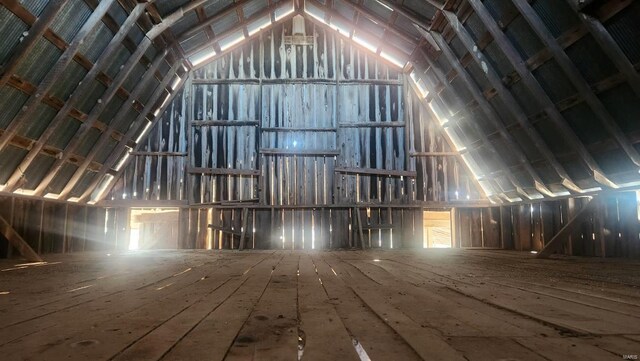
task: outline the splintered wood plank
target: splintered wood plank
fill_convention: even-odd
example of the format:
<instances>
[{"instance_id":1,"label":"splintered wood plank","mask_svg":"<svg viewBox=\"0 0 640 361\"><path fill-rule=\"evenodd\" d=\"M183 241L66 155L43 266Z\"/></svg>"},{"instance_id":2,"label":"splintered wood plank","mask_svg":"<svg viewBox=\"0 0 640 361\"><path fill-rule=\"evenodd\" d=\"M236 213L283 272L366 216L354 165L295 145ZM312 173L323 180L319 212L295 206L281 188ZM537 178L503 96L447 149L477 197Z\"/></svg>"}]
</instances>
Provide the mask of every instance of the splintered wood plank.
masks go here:
<instances>
[{"instance_id":1,"label":"splintered wood plank","mask_svg":"<svg viewBox=\"0 0 640 361\"><path fill-rule=\"evenodd\" d=\"M408 344L424 359L435 360L464 360L462 354L449 345L438 331L427 326L418 324L407 315L393 306L383 288L380 284L368 278L354 267L334 258L326 260L329 264L345 282L358 296L371 309L392 328L405 339Z\"/></svg>"},{"instance_id":2,"label":"splintered wood plank","mask_svg":"<svg viewBox=\"0 0 640 361\"><path fill-rule=\"evenodd\" d=\"M245 360L249 359L262 360L290 360L296 357L298 345L297 286L298 259L300 255L287 252L278 266L274 269L269 282L264 292L260 297L246 321L236 337L233 344L229 349L225 360Z\"/></svg>"},{"instance_id":3,"label":"splintered wood plank","mask_svg":"<svg viewBox=\"0 0 640 361\"><path fill-rule=\"evenodd\" d=\"M303 353L303 360L318 360L360 360L353 346L351 337L345 327L342 320L331 303L320 277L309 255L302 255L300 259L298 286L298 302L300 318L300 329L304 344Z\"/></svg>"},{"instance_id":4,"label":"splintered wood plank","mask_svg":"<svg viewBox=\"0 0 640 361\"><path fill-rule=\"evenodd\" d=\"M180 312L225 282L234 272L240 275L245 267L240 262L238 269L232 266L229 273L221 272L222 266L214 267L201 267L189 272L185 272L151 286L137 289L88 303L80 307L68 309L38 320L2 330L3 339L9 339L8 332L19 332L24 336L4 345L2 349L7 352L16 352L21 349L52 359L69 358L84 358L94 359L124 348L135 340ZM40 330L34 333L33 329Z\"/></svg>"},{"instance_id":5,"label":"splintered wood plank","mask_svg":"<svg viewBox=\"0 0 640 361\"><path fill-rule=\"evenodd\" d=\"M235 340L239 332L272 279L272 271L277 268L282 255L262 262L252 269L253 274L236 292L204 319L175 345L163 358L167 360L185 360L189 359L200 360L222 360Z\"/></svg>"},{"instance_id":6,"label":"splintered wood plank","mask_svg":"<svg viewBox=\"0 0 640 361\"><path fill-rule=\"evenodd\" d=\"M323 285L331 302L351 336L360 344L372 360L418 360L422 359L401 336L390 327L384 319L380 317L359 298L352 289L348 287L345 283L321 256L314 256L313 261L318 270L318 275L323 281Z\"/></svg>"}]
</instances>

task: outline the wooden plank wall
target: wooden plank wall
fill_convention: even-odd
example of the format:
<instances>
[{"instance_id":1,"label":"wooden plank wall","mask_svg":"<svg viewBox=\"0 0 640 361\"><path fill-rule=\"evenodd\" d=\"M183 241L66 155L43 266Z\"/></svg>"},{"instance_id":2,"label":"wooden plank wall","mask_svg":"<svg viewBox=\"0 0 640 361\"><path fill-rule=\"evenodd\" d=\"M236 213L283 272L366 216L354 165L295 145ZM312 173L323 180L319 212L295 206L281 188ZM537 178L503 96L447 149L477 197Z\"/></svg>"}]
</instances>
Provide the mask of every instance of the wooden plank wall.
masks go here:
<instances>
[{"instance_id":1,"label":"wooden plank wall","mask_svg":"<svg viewBox=\"0 0 640 361\"><path fill-rule=\"evenodd\" d=\"M519 251L540 251L544 246L581 208L587 202L587 198L573 198L539 203L487 208L457 208L457 222L460 230L458 246L463 248L476 247L513 249ZM562 249L562 253L568 255L606 257L640 257L640 224L638 214L638 202L635 192L625 192L604 197L601 205L595 208L576 229Z\"/></svg>"},{"instance_id":2,"label":"wooden plank wall","mask_svg":"<svg viewBox=\"0 0 640 361\"><path fill-rule=\"evenodd\" d=\"M77 204L45 201L20 197L0 196L0 213L38 254L110 250L115 249L117 239L115 235L116 224L114 223L116 210ZM15 249L10 248L6 240L0 235L0 258L19 257ZM121 235L120 239L124 244L124 239Z\"/></svg>"}]
</instances>

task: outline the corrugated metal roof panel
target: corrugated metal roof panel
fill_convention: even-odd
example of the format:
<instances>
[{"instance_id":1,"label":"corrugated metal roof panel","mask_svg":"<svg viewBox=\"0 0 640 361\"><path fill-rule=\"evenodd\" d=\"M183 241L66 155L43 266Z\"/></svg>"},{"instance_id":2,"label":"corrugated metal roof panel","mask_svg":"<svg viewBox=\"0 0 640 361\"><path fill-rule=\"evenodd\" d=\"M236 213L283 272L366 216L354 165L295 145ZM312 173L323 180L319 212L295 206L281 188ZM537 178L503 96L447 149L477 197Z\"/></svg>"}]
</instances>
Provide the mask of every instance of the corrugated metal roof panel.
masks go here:
<instances>
[{"instance_id":1,"label":"corrugated metal roof panel","mask_svg":"<svg viewBox=\"0 0 640 361\"><path fill-rule=\"evenodd\" d=\"M11 54L11 52L16 45L20 42L23 32L27 31L29 27L12 13L3 6L0 9L0 38L3 40L0 43L0 64L4 64Z\"/></svg>"},{"instance_id":2,"label":"corrugated metal roof panel","mask_svg":"<svg viewBox=\"0 0 640 361\"><path fill-rule=\"evenodd\" d=\"M538 0L532 3L532 7L546 26L556 38L563 33L576 26L579 26L580 21L574 12L565 1L549 0Z\"/></svg>"},{"instance_id":3,"label":"corrugated metal roof panel","mask_svg":"<svg viewBox=\"0 0 640 361\"><path fill-rule=\"evenodd\" d=\"M132 39L135 44L139 44L144 37L145 35L142 31L138 25L132 27L128 34L129 38Z\"/></svg>"},{"instance_id":4,"label":"corrugated metal roof panel","mask_svg":"<svg viewBox=\"0 0 640 361\"><path fill-rule=\"evenodd\" d=\"M485 0L484 3L485 6L494 19L498 22L511 16L511 14L517 13L518 11L510 1L498 0Z\"/></svg>"},{"instance_id":5,"label":"corrugated metal roof panel","mask_svg":"<svg viewBox=\"0 0 640 361\"><path fill-rule=\"evenodd\" d=\"M388 20L393 11L386 6L375 0L364 0L364 4L362 6L382 19L389 21Z\"/></svg>"},{"instance_id":6,"label":"corrugated metal roof panel","mask_svg":"<svg viewBox=\"0 0 640 361\"><path fill-rule=\"evenodd\" d=\"M0 129L6 129L6 128L12 120L20 111L22 107L27 100L28 96L22 92L14 88L5 85L0 92Z\"/></svg>"},{"instance_id":7,"label":"corrugated metal roof panel","mask_svg":"<svg viewBox=\"0 0 640 361\"><path fill-rule=\"evenodd\" d=\"M533 74L547 94L554 103L567 98L575 94L576 90L561 68L554 60L550 60L535 70Z\"/></svg>"},{"instance_id":8,"label":"corrugated metal roof panel","mask_svg":"<svg viewBox=\"0 0 640 361\"><path fill-rule=\"evenodd\" d=\"M81 123L75 119L70 117L66 117L63 121L61 125L55 130L50 138L47 142L48 145L61 149L65 148L78 129L80 127Z\"/></svg>"},{"instance_id":9,"label":"corrugated metal roof panel","mask_svg":"<svg viewBox=\"0 0 640 361\"><path fill-rule=\"evenodd\" d=\"M111 124L114 117L124 103L124 100L117 96L114 96L111 100L107 105L104 110L100 116L100 119L106 124ZM126 101L129 103L131 101Z\"/></svg>"},{"instance_id":10,"label":"corrugated metal roof panel","mask_svg":"<svg viewBox=\"0 0 640 361\"><path fill-rule=\"evenodd\" d=\"M107 68L102 70L113 79L116 77L121 68L131 55L128 49L126 49L123 45L119 45L116 53L110 58L112 60L108 64Z\"/></svg>"},{"instance_id":11,"label":"corrugated metal roof panel","mask_svg":"<svg viewBox=\"0 0 640 361\"><path fill-rule=\"evenodd\" d=\"M134 87L138 84L145 73L147 69L138 61L134 66L131 72L123 84L123 87L130 92L133 91Z\"/></svg>"},{"instance_id":12,"label":"corrugated metal roof panel","mask_svg":"<svg viewBox=\"0 0 640 361\"><path fill-rule=\"evenodd\" d=\"M64 72L64 76L52 85L51 94L59 98L65 102L71 94L82 80L87 73L87 70L74 61L68 65Z\"/></svg>"},{"instance_id":13,"label":"corrugated metal roof panel","mask_svg":"<svg viewBox=\"0 0 640 361\"><path fill-rule=\"evenodd\" d=\"M117 25L122 25L127 18L128 14L120 4L120 3L116 1L110 8L107 13L119 24Z\"/></svg>"},{"instance_id":14,"label":"corrugated metal roof panel","mask_svg":"<svg viewBox=\"0 0 640 361\"><path fill-rule=\"evenodd\" d=\"M104 147L100 149L100 153L99 151L94 158L94 161L103 164L111 154L117 145L118 143L117 141L110 137L108 142Z\"/></svg>"},{"instance_id":15,"label":"corrugated metal roof panel","mask_svg":"<svg viewBox=\"0 0 640 361\"><path fill-rule=\"evenodd\" d=\"M243 14L245 19L249 18L250 17L254 14L267 7L267 2L263 0L256 0L250 2L243 7Z\"/></svg>"},{"instance_id":16,"label":"corrugated metal roof panel","mask_svg":"<svg viewBox=\"0 0 640 361\"><path fill-rule=\"evenodd\" d=\"M41 36L36 42L33 48L29 53L18 65L15 72L17 74L22 78L27 80L33 84L39 84L44 77L53 66L61 55L61 51L46 39Z\"/></svg>"},{"instance_id":17,"label":"corrugated metal roof panel","mask_svg":"<svg viewBox=\"0 0 640 361\"><path fill-rule=\"evenodd\" d=\"M92 83L87 92L86 90L85 96L81 97L75 105L75 107L83 112L88 114L96 103L100 98L105 91L106 87L97 81L93 79L88 81Z\"/></svg>"},{"instance_id":18,"label":"corrugated metal roof panel","mask_svg":"<svg viewBox=\"0 0 640 361\"><path fill-rule=\"evenodd\" d=\"M235 1L231 0L212 0L214 1L210 1L203 7L205 12L206 16L209 17L213 16L221 10L231 5Z\"/></svg>"},{"instance_id":19,"label":"corrugated metal roof panel","mask_svg":"<svg viewBox=\"0 0 640 361\"><path fill-rule=\"evenodd\" d=\"M92 32L86 37L84 42L79 46L79 52L89 59L95 63L104 50L107 46L113 37L113 33L102 23L100 23L93 32Z\"/></svg>"},{"instance_id":20,"label":"corrugated metal roof panel","mask_svg":"<svg viewBox=\"0 0 640 361\"><path fill-rule=\"evenodd\" d=\"M485 73L481 69L475 62L471 62L467 67L467 71L471 77L477 85L480 91L482 92L491 88L491 87L487 79Z\"/></svg>"},{"instance_id":21,"label":"corrugated metal roof panel","mask_svg":"<svg viewBox=\"0 0 640 361\"><path fill-rule=\"evenodd\" d=\"M5 184L8 179L11 175L17 168L22 160L27 155L27 150L16 147L12 145L7 145L0 153L0 184Z\"/></svg>"},{"instance_id":22,"label":"corrugated metal roof panel","mask_svg":"<svg viewBox=\"0 0 640 361\"><path fill-rule=\"evenodd\" d=\"M72 176L78 168L76 165L69 163L65 163L61 169L51 182L45 191L45 193L51 193L58 194L62 191L69 181Z\"/></svg>"},{"instance_id":23,"label":"corrugated metal roof panel","mask_svg":"<svg viewBox=\"0 0 640 361\"><path fill-rule=\"evenodd\" d=\"M193 11L186 13L179 21L177 21L171 28L175 35L178 36L185 31L189 29L198 23L198 19L197 14Z\"/></svg>"},{"instance_id":24,"label":"corrugated metal roof panel","mask_svg":"<svg viewBox=\"0 0 640 361\"><path fill-rule=\"evenodd\" d=\"M571 58L576 67L580 70L581 74L589 84L593 84L610 76L616 73L617 69L613 64L610 59L597 44L591 35L586 35L566 50L567 55Z\"/></svg>"},{"instance_id":25,"label":"corrugated metal roof panel","mask_svg":"<svg viewBox=\"0 0 640 361\"><path fill-rule=\"evenodd\" d=\"M56 158L39 153L25 172L25 177L27 181L23 188L31 190L35 189L37 187L48 172L53 164L55 162Z\"/></svg>"},{"instance_id":26,"label":"corrugated metal roof panel","mask_svg":"<svg viewBox=\"0 0 640 361\"><path fill-rule=\"evenodd\" d=\"M202 32L199 32L193 36L179 43L186 54L190 52L209 40L207 35L204 31L200 31Z\"/></svg>"},{"instance_id":27,"label":"corrugated metal roof panel","mask_svg":"<svg viewBox=\"0 0 640 361\"><path fill-rule=\"evenodd\" d=\"M157 7L158 11L163 17L173 12L179 8L183 5L189 2L189 0L163 0L154 2L156 7ZM212 2L216 2L216 0L212 0Z\"/></svg>"},{"instance_id":28,"label":"corrugated metal roof panel","mask_svg":"<svg viewBox=\"0 0 640 361\"><path fill-rule=\"evenodd\" d=\"M421 36L417 29L415 27L412 21L402 15L398 15L394 23L395 26L407 33L415 38L420 38Z\"/></svg>"},{"instance_id":29,"label":"corrugated metal roof panel","mask_svg":"<svg viewBox=\"0 0 640 361\"><path fill-rule=\"evenodd\" d=\"M351 19L354 17L355 13L352 7L353 6L348 5L348 3L343 0L335 0L333 6L336 11L337 12L343 16L349 19Z\"/></svg>"},{"instance_id":30,"label":"corrugated metal roof panel","mask_svg":"<svg viewBox=\"0 0 640 361\"><path fill-rule=\"evenodd\" d=\"M464 24L464 26L468 31L473 39L474 39L475 43L478 43L478 39L482 37L486 32L486 28L482 22L479 18L476 13L472 13L469 17Z\"/></svg>"},{"instance_id":31,"label":"corrugated metal roof panel","mask_svg":"<svg viewBox=\"0 0 640 361\"><path fill-rule=\"evenodd\" d=\"M502 77L503 77L513 72L514 70L510 63L498 46L495 42L491 42L483 51L485 55L489 62L497 73Z\"/></svg>"},{"instance_id":32,"label":"corrugated metal roof panel","mask_svg":"<svg viewBox=\"0 0 640 361\"><path fill-rule=\"evenodd\" d=\"M85 171L85 172L81 179L76 184L72 190L70 194L71 197L80 197L87 189L90 185L94 178L96 177L97 173L96 173L92 171Z\"/></svg>"},{"instance_id":33,"label":"corrugated metal roof panel","mask_svg":"<svg viewBox=\"0 0 640 361\"><path fill-rule=\"evenodd\" d=\"M574 150L569 142L567 142L564 138L562 134L552 121L547 118L545 118L533 124L535 128L548 146L551 151L556 154L566 154L574 152Z\"/></svg>"},{"instance_id":34,"label":"corrugated metal roof panel","mask_svg":"<svg viewBox=\"0 0 640 361\"><path fill-rule=\"evenodd\" d=\"M211 27L213 30L215 34L221 34L221 33L230 29L235 25L238 23L238 19L235 13L230 13L225 16L224 16L218 21L211 25Z\"/></svg>"},{"instance_id":35,"label":"corrugated metal roof panel","mask_svg":"<svg viewBox=\"0 0 640 361\"><path fill-rule=\"evenodd\" d=\"M594 153L594 158L604 172L608 174L620 173L626 171L626 170L637 169L637 168L622 149L618 148L605 151Z\"/></svg>"},{"instance_id":36,"label":"corrugated metal roof panel","mask_svg":"<svg viewBox=\"0 0 640 361\"><path fill-rule=\"evenodd\" d=\"M154 76L145 86L145 87L140 96L139 99L142 103L146 105L147 102L152 95L154 90L160 84Z\"/></svg>"},{"instance_id":37,"label":"corrugated metal roof panel","mask_svg":"<svg viewBox=\"0 0 640 361\"><path fill-rule=\"evenodd\" d=\"M617 123L623 132L630 132L640 130L640 100L628 83L625 83L615 88L599 94L599 97L612 116L614 117Z\"/></svg>"},{"instance_id":38,"label":"corrugated metal roof panel","mask_svg":"<svg viewBox=\"0 0 640 361\"><path fill-rule=\"evenodd\" d=\"M47 127L53 118L58 112L46 104L39 102L35 108L28 121L22 122L17 132L21 136L32 139L37 140Z\"/></svg>"},{"instance_id":39,"label":"corrugated metal roof panel","mask_svg":"<svg viewBox=\"0 0 640 361\"><path fill-rule=\"evenodd\" d=\"M505 34L511 41L514 46L525 60L534 55L544 48L544 46L540 40L523 17L519 16L510 24L505 32Z\"/></svg>"},{"instance_id":40,"label":"corrugated metal roof panel","mask_svg":"<svg viewBox=\"0 0 640 361\"><path fill-rule=\"evenodd\" d=\"M562 113L565 118L580 140L585 144L590 144L607 139L610 135L605 131L603 130L603 126L601 122L594 114L587 104L583 102L575 106L570 108Z\"/></svg>"},{"instance_id":41,"label":"corrugated metal roof panel","mask_svg":"<svg viewBox=\"0 0 640 361\"><path fill-rule=\"evenodd\" d=\"M634 1L626 10L621 12L608 21L605 25L610 34L615 40L628 58L634 64L640 61L640 35L640 21L638 20L640 15L640 2Z\"/></svg>"},{"instance_id":42,"label":"corrugated metal roof panel","mask_svg":"<svg viewBox=\"0 0 640 361\"><path fill-rule=\"evenodd\" d=\"M83 0L70 0L57 15L49 28L61 37L68 43L70 43L75 35L80 29L89 17L92 11Z\"/></svg>"},{"instance_id":43,"label":"corrugated metal roof panel","mask_svg":"<svg viewBox=\"0 0 640 361\"><path fill-rule=\"evenodd\" d=\"M529 117L538 113L541 112L542 108L539 103L524 84L521 80L511 86L510 91L511 89L512 94L518 103L523 109L526 115Z\"/></svg>"},{"instance_id":44,"label":"corrugated metal roof panel","mask_svg":"<svg viewBox=\"0 0 640 361\"><path fill-rule=\"evenodd\" d=\"M526 158L532 162L535 162L544 158L541 153L539 149L535 146L526 132L520 127L512 127L509 131L514 141L518 143Z\"/></svg>"},{"instance_id":45,"label":"corrugated metal roof panel","mask_svg":"<svg viewBox=\"0 0 640 361\"><path fill-rule=\"evenodd\" d=\"M29 12L37 17L39 16L46 6L48 4L49 0L20 0L19 3L26 8Z\"/></svg>"},{"instance_id":46,"label":"corrugated metal roof panel","mask_svg":"<svg viewBox=\"0 0 640 361\"><path fill-rule=\"evenodd\" d=\"M406 0L402 2L403 6L428 19L432 19L436 11L435 7L427 3L427 1L421 0Z\"/></svg>"},{"instance_id":47,"label":"corrugated metal roof panel","mask_svg":"<svg viewBox=\"0 0 640 361\"><path fill-rule=\"evenodd\" d=\"M86 157L87 155L95 145L100 137L101 133L98 129L92 128L88 130L88 131L79 144L74 153L83 157Z\"/></svg>"}]
</instances>

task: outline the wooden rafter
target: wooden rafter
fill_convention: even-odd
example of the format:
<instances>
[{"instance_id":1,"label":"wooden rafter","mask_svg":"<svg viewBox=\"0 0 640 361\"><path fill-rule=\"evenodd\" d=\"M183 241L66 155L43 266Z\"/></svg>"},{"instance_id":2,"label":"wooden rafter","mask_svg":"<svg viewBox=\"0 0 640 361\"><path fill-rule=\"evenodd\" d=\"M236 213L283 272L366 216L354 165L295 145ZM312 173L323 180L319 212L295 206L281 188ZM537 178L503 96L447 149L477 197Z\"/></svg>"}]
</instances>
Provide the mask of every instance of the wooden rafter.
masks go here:
<instances>
[{"instance_id":1,"label":"wooden rafter","mask_svg":"<svg viewBox=\"0 0 640 361\"><path fill-rule=\"evenodd\" d=\"M514 0L513 3L519 10L522 15L545 45L553 55L556 61L563 70L580 95L586 102L601 121L604 127L620 146L630 159L635 165L640 165L640 156L627 137L618 126L615 120L599 99L591 89L590 85L582 76L572 61L550 32L536 13L526 0Z\"/></svg>"},{"instance_id":2,"label":"wooden rafter","mask_svg":"<svg viewBox=\"0 0 640 361\"><path fill-rule=\"evenodd\" d=\"M43 95L48 93L52 86L57 83L67 67L73 59L78 49L85 39L99 23L115 0L106 0L101 2L78 32L70 44L41 82L33 94L25 103L23 107L26 111L21 113L13 119L5 129L5 133L0 138L0 151L5 148L10 141L16 134L19 126L25 121L29 119L37 105ZM33 153L34 157L38 153Z\"/></svg>"},{"instance_id":3,"label":"wooden rafter","mask_svg":"<svg viewBox=\"0 0 640 361\"><path fill-rule=\"evenodd\" d=\"M228 15L232 13L237 13L235 11L254 0L240 0L235 2L234 2L229 6L218 12L214 15L208 18L196 25L176 35L177 41L183 41L195 35L211 25L219 21ZM267 8L271 8L275 6L282 5L278 3L273 3L275 4L267 6Z\"/></svg>"},{"instance_id":4,"label":"wooden rafter","mask_svg":"<svg viewBox=\"0 0 640 361\"><path fill-rule=\"evenodd\" d=\"M36 144L21 163L20 165L9 179L6 185L7 189L11 190L22 175L22 171L26 170L34 160L44 144L57 132L59 128L64 122L69 112L75 105L86 93L93 79L98 75L99 71L111 61L111 57L115 54L122 42L129 32L132 27L135 26L138 18L144 12L145 4L138 4L104 50L100 58L85 76L78 87L53 119ZM55 167L52 168L36 189L36 194L41 196L64 163L60 162L56 162ZM112 85L107 90L105 94L115 94L118 88ZM65 152L71 148L67 145Z\"/></svg>"},{"instance_id":5,"label":"wooden rafter","mask_svg":"<svg viewBox=\"0 0 640 361\"><path fill-rule=\"evenodd\" d=\"M130 128L125 136L124 141L121 141L112 152L106 162L102 165L92 181L80 198L83 201L87 201L106 173L117 163L129 140L133 139L144 126ZM166 93L166 88L174 77L177 70L181 62L176 62L155 90L151 97L147 102L144 108L133 122L135 124L139 124L143 122L156 106L162 94ZM148 126L150 129L161 116L163 112L158 112L158 116L149 120L150 125ZM138 150L142 142L136 144L135 150ZM118 172L118 174L125 168L127 164L123 164L122 168ZM104 194L108 193L105 190Z\"/></svg>"},{"instance_id":6,"label":"wooden rafter","mask_svg":"<svg viewBox=\"0 0 640 361\"><path fill-rule=\"evenodd\" d=\"M536 147L550 163L564 184L571 190L577 190L579 189L568 174L536 130L531 124L524 111L503 83L497 72L488 61L461 24L458 21L457 17L449 12L445 12L452 23L450 27L454 28L459 38L469 53L474 55L472 57L479 67L486 67L485 75L493 88L497 91L497 95L501 98L506 106ZM434 32L432 35L439 46L448 46L443 36Z\"/></svg>"},{"instance_id":7,"label":"wooden rafter","mask_svg":"<svg viewBox=\"0 0 640 361\"><path fill-rule=\"evenodd\" d=\"M595 160L561 114L540 84L526 66L522 58L514 46L499 27L496 22L483 4L477 0L468 0L473 9L494 39L497 44L519 75L523 83L531 93L541 104L545 112L549 118L557 127L560 131L562 135L573 147L584 163L591 171L595 181L605 186L614 188L618 186L609 180L605 174L600 168ZM473 42L472 38L464 27L459 21L455 14L448 11L443 11L452 28L466 46ZM474 54L472 47L467 47L469 52L477 59L477 53Z\"/></svg>"}]
</instances>

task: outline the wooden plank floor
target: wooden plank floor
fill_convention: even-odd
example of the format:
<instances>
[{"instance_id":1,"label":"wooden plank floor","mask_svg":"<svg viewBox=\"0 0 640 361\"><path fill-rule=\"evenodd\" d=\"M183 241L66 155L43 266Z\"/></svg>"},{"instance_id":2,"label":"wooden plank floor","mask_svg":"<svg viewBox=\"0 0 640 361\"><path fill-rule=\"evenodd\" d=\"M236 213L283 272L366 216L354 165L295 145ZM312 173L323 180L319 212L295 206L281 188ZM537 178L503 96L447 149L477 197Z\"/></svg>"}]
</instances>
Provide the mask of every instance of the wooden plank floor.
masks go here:
<instances>
[{"instance_id":1,"label":"wooden plank floor","mask_svg":"<svg viewBox=\"0 0 640 361\"><path fill-rule=\"evenodd\" d=\"M538 261L531 254L503 251L455 250L314 252L270 251L223 252L203 251L146 251L111 254L91 253L48 256L45 264L20 264L7 260L0 261L0 360L254 360L446 360L620 360L625 355L640 355L640 261L571 258Z\"/></svg>"}]
</instances>

